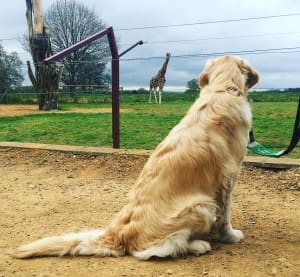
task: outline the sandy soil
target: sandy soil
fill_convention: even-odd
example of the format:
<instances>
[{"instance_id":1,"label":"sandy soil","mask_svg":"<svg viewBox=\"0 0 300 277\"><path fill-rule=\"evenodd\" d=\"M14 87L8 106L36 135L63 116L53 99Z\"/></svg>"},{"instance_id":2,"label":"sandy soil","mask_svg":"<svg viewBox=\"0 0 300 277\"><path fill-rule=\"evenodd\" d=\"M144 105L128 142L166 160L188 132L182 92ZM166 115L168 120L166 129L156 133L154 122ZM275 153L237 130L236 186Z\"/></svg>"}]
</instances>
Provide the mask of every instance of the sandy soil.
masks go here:
<instances>
[{"instance_id":1,"label":"sandy soil","mask_svg":"<svg viewBox=\"0 0 300 277\"><path fill-rule=\"evenodd\" d=\"M0 103L0 117L3 116L12 116L27 115L31 114L50 113L66 113L70 112L83 113L111 113L111 108L93 108L89 109L77 108L71 109L67 111L54 110L50 111L39 111L37 105L1 105ZM124 113L131 111L128 109L119 109L122 113L126 112Z\"/></svg>"},{"instance_id":2,"label":"sandy soil","mask_svg":"<svg viewBox=\"0 0 300 277\"><path fill-rule=\"evenodd\" d=\"M190 256L178 259L155 259L148 261L139 261L131 257L112 258L86 257L69 257L57 258L53 257L23 260L14 259L4 253L9 249L47 235L52 235L84 229L105 226L113 215L124 205L127 193L145 162L143 157L104 155L97 156L60 153L43 150L19 150L0 147L0 214L0 276L224 276L300 276L300 210L299 206L300 168L286 171L275 171L250 168L243 168L235 191L233 207L233 224L244 231L245 239L241 244L227 245L214 242L212 253L198 257Z\"/></svg>"}]
</instances>

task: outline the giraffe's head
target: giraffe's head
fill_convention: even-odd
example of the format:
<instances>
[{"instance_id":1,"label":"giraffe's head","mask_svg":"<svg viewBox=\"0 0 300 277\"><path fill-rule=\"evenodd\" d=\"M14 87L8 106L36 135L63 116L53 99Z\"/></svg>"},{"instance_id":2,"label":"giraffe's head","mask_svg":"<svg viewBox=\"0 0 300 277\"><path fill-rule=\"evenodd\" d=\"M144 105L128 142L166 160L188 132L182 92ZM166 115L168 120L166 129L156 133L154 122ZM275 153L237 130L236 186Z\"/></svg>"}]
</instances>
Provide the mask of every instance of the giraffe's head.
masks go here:
<instances>
[{"instance_id":1,"label":"giraffe's head","mask_svg":"<svg viewBox=\"0 0 300 277\"><path fill-rule=\"evenodd\" d=\"M171 56L171 53L169 52L166 53L166 57L168 60Z\"/></svg>"}]
</instances>

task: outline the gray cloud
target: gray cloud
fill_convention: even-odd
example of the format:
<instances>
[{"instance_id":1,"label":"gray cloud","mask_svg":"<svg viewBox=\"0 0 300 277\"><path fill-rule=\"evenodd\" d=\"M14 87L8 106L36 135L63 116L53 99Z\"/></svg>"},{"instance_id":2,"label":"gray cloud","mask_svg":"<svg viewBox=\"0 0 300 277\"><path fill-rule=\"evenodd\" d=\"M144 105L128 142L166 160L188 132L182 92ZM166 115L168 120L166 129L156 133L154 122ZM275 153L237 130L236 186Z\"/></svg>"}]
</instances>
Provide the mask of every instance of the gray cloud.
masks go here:
<instances>
[{"instance_id":1,"label":"gray cloud","mask_svg":"<svg viewBox=\"0 0 300 277\"><path fill-rule=\"evenodd\" d=\"M162 63L166 52L170 51L173 56L170 61L166 77L168 86L185 86L187 81L198 76L207 58L200 57L180 58L174 56L197 54L216 53L261 49L273 49L293 47L300 47L300 16L294 16L213 24L203 24L178 27L123 31L119 29L148 26L167 25L233 19L248 18L296 13L300 13L300 2L295 0L277 0L269 1L251 0L205 1L191 0L187 1L177 0L167 1L155 0L147 1L129 0L125 1L121 0L104 1L94 0L87 0L83 3L94 10L108 26L113 26L116 36L120 41L120 52L141 39L147 43L136 48L124 56L125 60L121 61L121 85L133 85L148 87L149 80L158 70ZM257 87L269 88L300 87L299 69L300 59L300 52L284 53L255 54L243 55L261 73L261 82ZM16 37L26 32L25 1L19 1L13 0L5 5L0 12L0 38ZM0 41L7 51L17 51L24 61L29 58L17 40ZM136 58L148 58L150 57L159 57L163 59L155 59L128 61L125 59ZM43 1L45 11L55 0Z\"/></svg>"}]
</instances>

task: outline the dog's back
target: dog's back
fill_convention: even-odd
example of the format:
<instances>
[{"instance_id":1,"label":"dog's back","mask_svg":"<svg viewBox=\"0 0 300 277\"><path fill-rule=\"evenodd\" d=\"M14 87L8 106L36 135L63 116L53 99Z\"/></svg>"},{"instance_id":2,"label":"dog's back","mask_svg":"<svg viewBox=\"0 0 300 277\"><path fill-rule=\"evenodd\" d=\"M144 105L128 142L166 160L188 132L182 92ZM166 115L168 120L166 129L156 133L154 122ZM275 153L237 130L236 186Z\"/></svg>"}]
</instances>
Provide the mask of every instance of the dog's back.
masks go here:
<instances>
[{"instance_id":1,"label":"dog's back","mask_svg":"<svg viewBox=\"0 0 300 277\"><path fill-rule=\"evenodd\" d=\"M195 102L181 121L157 147L149 158L129 194L128 203L114 218L105 231L97 231L88 233L72 234L44 239L18 248L12 255L20 258L44 255L63 255L67 254L80 255L118 256L129 254L141 259L148 259L152 256L177 256L182 254L191 253L197 255L202 254L210 250L210 246L208 242L192 239L210 231L212 225L219 221L221 235L225 241L234 242L242 239L243 235L240 231L232 229L230 222L230 212L231 192L246 150L248 134L251 124L251 113L247 98L247 90L258 81L258 75L245 61L236 57L223 57L208 63L200 77L199 83L202 88L200 96Z\"/></svg>"}]
</instances>

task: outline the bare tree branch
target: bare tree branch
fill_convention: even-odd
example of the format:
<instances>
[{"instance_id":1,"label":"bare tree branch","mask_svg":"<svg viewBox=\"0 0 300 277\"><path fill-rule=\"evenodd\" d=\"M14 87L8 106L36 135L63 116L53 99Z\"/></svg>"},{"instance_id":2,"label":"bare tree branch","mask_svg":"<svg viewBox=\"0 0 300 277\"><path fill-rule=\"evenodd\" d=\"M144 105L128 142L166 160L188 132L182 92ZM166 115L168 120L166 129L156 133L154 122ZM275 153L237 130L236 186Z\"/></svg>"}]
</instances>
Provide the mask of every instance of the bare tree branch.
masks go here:
<instances>
[{"instance_id":1,"label":"bare tree branch","mask_svg":"<svg viewBox=\"0 0 300 277\"><path fill-rule=\"evenodd\" d=\"M51 42L53 52L58 52L68 47L105 28L106 26L93 10L89 9L84 5L73 0L57 0L49 9L45 15L45 24L50 27L52 31ZM110 56L109 48L107 42L104 38L78 50L66 57L63 61L65 65L62 81L67 85L73 85L70 87L74 88L74 85L97 84L102 85L105 72L105 66Z\"/></svg>"}]
</instances>

